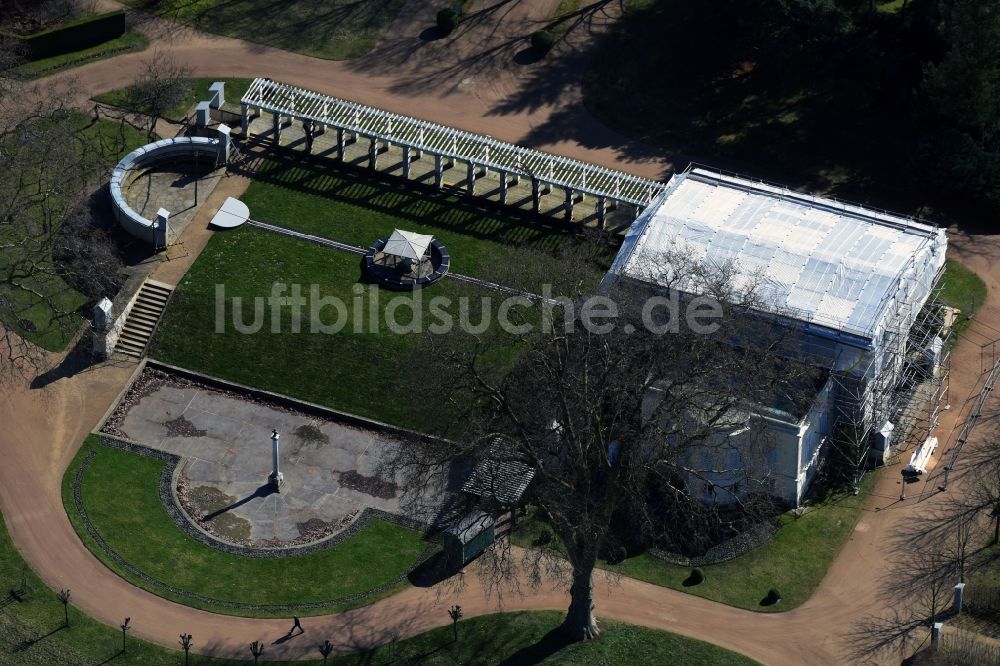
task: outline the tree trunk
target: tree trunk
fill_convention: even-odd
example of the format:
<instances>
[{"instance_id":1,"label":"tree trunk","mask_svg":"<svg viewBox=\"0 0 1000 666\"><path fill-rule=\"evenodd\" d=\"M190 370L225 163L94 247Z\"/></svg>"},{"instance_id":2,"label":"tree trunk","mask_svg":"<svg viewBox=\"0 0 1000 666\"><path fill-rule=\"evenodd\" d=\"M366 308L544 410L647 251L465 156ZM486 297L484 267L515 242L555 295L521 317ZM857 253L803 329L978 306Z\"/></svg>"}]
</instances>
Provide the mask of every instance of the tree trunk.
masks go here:
<instances>
[{"instance_id":1,"label":"tree trunk","mask_svg":"<svg viewBox=\"0 0 1000 666\"><path fill-rule=\"evenodd\" d=\"M567 614L561 627L563 633L573 641L582 641L597 638L600 632L593 611L594 607L592 575L594 564L583 567L574 567L573 582L570 591L571 601Z\"/></svg>"}]
</instances>

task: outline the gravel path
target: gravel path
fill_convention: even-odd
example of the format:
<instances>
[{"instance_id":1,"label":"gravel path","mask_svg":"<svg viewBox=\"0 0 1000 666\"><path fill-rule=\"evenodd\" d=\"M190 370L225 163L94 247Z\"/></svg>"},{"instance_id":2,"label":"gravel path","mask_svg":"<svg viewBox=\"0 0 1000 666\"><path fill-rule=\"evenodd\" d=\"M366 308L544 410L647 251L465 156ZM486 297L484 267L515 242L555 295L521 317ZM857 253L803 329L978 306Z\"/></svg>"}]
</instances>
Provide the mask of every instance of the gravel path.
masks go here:
<instances>
[{"instance_id":1,"label":"gravel path","mask_svg":"<svg viewBox=\"0 0 1000 666\"><path fill-rule=\"evenodd\" d=\"M355 62L328 62L155 23L156 35L151 51L86 65L58 77L79 84L81 105L89 95L128 84L153 50L170 54L197 75L265 76L344 97L656 178L670 165L650 151L601 126L580 107L578 91L556 77L543 90L535 77L542 65L507 65L522 47L509 36L530 33L549 3L515 3L496 25L481 23L460 39L425 42L417 35L432 23L434 4L412 1L375 53ZM197 650L208 654L244 657L249 641L273 640L287 633L288 622L216 615L175 604L133 587L104 567L80 542L67 519L60 498L61 477L80 444L108 409L136 366L110 362L36 389L17 385L4 387L0 400L0 503L16 546L51 588L72 587L74 604L112 626L131 615L136 635L174 648L179 632L195 633ZM930 491L936 479L910 489L908 501L899 502L898 469L886 471L852 535L813 597L799 608L783 614L756 614L630 579L622 579L609 586L604 575L597 575L598 616L674 631L736 650L767 664L847 664L850 640L845 637L859 617L888 610L888 601L877 597L877 581L893 558L883 537L892 527L923 509L920 489ZM307 638L269 646L267 658L317 657L314 645L328 636L341 652L388 641L391 631L405 637L449 622L445 609L458 602L469 616L497 610L474 575L467 575L465 590L412 588L359 610L305 620ZM991 290L979 322L1000 329L998 291L1000 243L995 237L953 235L954 255L983 276ZM981 359L978 345L964 340L954 354L951 410L945 413L938 435L943 443L977 394ZM174 284L208 239L199 215L185 232L185 245L152 276ZM565 609L568 598L563 590L544 589L505 597L504 610ZM246 181L227 178L212 197L237 196ZM966 445L973 448L984 438L985 427ZM951 483L949 493L960 491L960 483Z\"/></svg>"}]
</instances>

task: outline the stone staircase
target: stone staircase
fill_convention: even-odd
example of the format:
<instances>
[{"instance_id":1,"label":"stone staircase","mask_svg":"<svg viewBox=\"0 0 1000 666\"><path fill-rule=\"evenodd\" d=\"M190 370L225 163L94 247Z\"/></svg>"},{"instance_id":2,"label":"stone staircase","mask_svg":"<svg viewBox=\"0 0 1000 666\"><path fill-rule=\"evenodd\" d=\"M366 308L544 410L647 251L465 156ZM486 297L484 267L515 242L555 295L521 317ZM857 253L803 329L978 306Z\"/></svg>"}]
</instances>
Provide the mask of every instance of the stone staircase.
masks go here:
<instances>
[{"instance_id":1,"label":"stone staircase","mask_svg":"<svg viewBox=\"0 0 1000 666\"><path fill-rule=\"evenodd\" d=\"M142 286L138 295L126 319L119 338L114 348L114 352L135 358L141 358L153 334L173 290L172 286L151 280L147 280Z\"/></svg>"}]
</instances>

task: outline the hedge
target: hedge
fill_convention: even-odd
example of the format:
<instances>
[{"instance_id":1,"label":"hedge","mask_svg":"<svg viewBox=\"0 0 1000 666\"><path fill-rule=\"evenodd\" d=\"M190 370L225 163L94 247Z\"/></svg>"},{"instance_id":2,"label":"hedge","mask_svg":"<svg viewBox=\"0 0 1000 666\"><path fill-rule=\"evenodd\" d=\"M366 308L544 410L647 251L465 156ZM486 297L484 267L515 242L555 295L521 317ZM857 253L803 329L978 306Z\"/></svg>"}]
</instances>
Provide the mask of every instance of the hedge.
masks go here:
<instances>
[{"instance_id":1,"label":"hedge","mask_svg":"<svg viewBox=\"0 0 1000 666\"><path fill-rule=\"evenodd\" d=\"M27 46L29 60L33 61L77 51L92 47L122 36L126 31L126 22L124 10L119 10L71 22L42 32L26 36L20 36L2 33L0 35L20 41Z\"/></svg>"}]
</instances>

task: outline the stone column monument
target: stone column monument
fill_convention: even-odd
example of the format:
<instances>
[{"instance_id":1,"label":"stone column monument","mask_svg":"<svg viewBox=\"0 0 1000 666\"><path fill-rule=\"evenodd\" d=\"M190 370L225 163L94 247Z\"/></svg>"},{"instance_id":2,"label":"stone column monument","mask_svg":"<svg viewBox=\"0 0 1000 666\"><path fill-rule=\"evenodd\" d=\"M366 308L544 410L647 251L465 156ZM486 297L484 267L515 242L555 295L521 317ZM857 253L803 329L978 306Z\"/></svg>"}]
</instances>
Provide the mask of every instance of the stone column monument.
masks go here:
<instances>
[{"instance_id":1,"label":"stone column monument","mask_svg":"<svg viewBox=\"0 0 1000 666\"><path fill-rule=\"evenodd\" d=\"M271 436L272 448L272 472L268 478L269 483L279 492L282 484L283 476L280 471L279 466L279 435L276 429L274 429Z\"/></svg>"}]
</instances>

